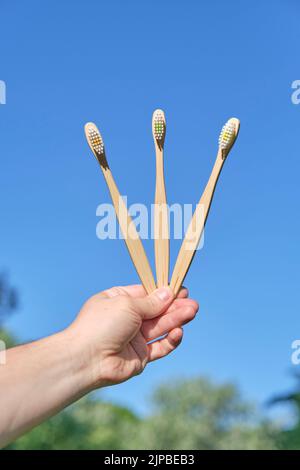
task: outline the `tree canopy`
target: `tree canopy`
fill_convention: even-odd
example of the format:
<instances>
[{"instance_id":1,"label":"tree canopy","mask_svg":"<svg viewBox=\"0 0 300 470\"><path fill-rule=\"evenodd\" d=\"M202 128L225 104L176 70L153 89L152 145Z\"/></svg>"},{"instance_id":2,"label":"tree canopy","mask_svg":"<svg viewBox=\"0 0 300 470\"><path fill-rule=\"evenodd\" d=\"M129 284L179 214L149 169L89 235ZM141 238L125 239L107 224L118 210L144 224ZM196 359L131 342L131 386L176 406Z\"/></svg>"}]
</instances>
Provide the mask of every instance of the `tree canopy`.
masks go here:
<instances>
[{"instance_id":1,"label":"tree canopy","mask_svg":"<svg viewBox=\"0 0 300 470\"><path fill-rule=\"evenodd\" d=\"M148 417L139 417L129 409L92 397L83 399L22 437L8 447L11 449L176 449L275 449L275 428L256 413L251 405L242 399L236 387L232 384L216 385L204 377L184 381L179 380L171 385L161 385L153 394L153 408Z\"/></svg>"}]
</instances>

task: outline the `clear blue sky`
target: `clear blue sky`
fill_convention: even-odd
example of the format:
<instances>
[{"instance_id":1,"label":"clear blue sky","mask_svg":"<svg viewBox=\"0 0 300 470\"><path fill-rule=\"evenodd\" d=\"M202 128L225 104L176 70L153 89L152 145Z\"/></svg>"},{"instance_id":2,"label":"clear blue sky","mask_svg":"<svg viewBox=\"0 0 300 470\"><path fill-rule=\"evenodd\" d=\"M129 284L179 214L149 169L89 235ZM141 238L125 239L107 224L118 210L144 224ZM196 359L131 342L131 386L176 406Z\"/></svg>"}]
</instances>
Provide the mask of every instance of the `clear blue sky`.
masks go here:
<instances>
[{"instance_id":1,"label":"clear blue sky","mask_svg":"<svg viewBox=\"0 0 300 470\"><path fill-rule=\"evenodd\" d=\"M299 57L299 1L270 0L256 2L226 1L95 1L1 1L0 78L7 83L7 104L0 106L0 200L1 222L0 266L9 270L11 282L20 289L21 309L6 325L23 341L41 337L65 327L75 316L84 300L94 293L112 285L138 282L123 241L99 241L95 234L97 205L110 199L100 171L87 146L83 131L84 122L92 120L98 124L103 134L110 163L122 193L127 194L129 203L139 202L152 203L154 190L154 155L150 119L154 109L161 106L166 112L168 127L165 149L167 190L170 202L197 203L214 162L220 128L229 117L236 116L241 120L240 136L223 170L207 225L204 251L198 252L186 281L191 296L199 300L201 307L198 319L186 328L184 342L176 354L150 366L142 376L106 391L105 395L145 411L144 401L156 383L175 376L207 374L219 381L228 379L238 383L247 396L262 401L291 386L291 342L300 336L299 273L300 269L299 236L300 107L291 103L291 82L300 78ZM149 241L145 245L153 264L153 244ZM177 242L171 245L173 262L179 246Z\"/></svg>"}]
</instances>

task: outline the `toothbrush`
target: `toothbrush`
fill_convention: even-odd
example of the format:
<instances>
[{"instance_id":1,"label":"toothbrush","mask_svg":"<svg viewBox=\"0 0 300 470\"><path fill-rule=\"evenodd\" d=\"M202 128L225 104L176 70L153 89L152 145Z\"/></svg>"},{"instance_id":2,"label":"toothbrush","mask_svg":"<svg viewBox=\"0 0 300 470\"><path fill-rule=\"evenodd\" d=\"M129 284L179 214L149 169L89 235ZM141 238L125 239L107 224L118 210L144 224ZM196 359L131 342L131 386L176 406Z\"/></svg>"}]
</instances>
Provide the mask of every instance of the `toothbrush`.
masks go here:
<instances>
[{"instance_id":1,"label":"toothbrush","mask_svg":"<svg viewBox=\"0 0 300 470\"><path fill-rule=\"evenodd\" d=\"M198 246L209 212L214 193L219 176L226 158L232 147L238 135L240 124L239 120L231 117L223 127L219 137L219 145L216 160L206 187L196 208L181 246L173 272L170 285L175 295L177 295L188 271Z\"/></svg>"},{"instance_id":2,"label":"toothbrush","mask_svg":"<svg viewBox=\"0 0 300 470\"><path fill-rule=\"evenodd\" d=\"M118 190L106 158L105 150L103 140L100 133L95 124L91 123L87 123L85 126L85 134L89 145L92 151L100 165L102 171L109 190L122 233L130 255L134 265L144 287L148 294L154 291L156 287L154 279L150 265L135 226L129 214L126 206Z\"/></svg>"},{"instance_id":3,"label":"toothbrush","mask_svg":"<svg viewBox=\"0 0 300 470\"><path fill-rule=\"evenodd\" d=\"M152 123L152 130L155 147L156 157L156 184L155 195L154 218L154 234L156 275L158 288L169 285L169 229L168 210L166 198L166 194L164 176L164 165L163 154L166 131L166 122L164 112L158 108L153 114Z\"/></svg>"}]
</instances>

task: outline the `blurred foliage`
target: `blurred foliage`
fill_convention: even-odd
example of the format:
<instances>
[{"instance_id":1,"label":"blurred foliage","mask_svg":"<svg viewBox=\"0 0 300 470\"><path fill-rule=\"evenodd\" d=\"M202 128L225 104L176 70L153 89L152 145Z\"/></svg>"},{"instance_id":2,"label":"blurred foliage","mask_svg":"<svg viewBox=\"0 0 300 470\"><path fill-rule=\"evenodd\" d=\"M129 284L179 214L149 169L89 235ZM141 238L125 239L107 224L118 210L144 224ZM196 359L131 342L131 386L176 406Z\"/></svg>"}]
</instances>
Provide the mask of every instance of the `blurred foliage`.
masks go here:
<instances>
[{"instance_id":1,"label":"blurred foliage","mask_svg":"<svg viewBox=\"0 0 300 470\"><path fill-rule=\"evenodd\" d=\"M134 433L136 427L139 423L139 419L131 411L126 408L91 398L84 398L56 416L31 431L20 438L14 443L6 448L11 449L21 450L25 449L58 450L68 449L72 450L103 449L122 449L131 447L124 447L124 444L132 442L131 437Z\"/></svg>"},{"instance_id":2,"label":"blurred foliage","mask_svg":"<svg viewBox=\"0 0 300 470\"><path fill-rule=\"evenodd\" d=\"M12 347L16 345L16 340L13 335L10 334L4 329L0 327L0 340L5 342L6 348L8 348Z\"/></svg>"},{"instance_id":3,"label":"blurred foliage","mask_svg":"<svg viewBox=\"0 0 300 470\"><path fill-rule=\"evenodd\" d=\"M16 289L10 285L6 273L0 273L0 326L6 317L12 313L15 312L18 306L18 295Z\"/></svg>"},{"instance_id":4,"label":"blurred foliage","mask_svg":"<svg viewBox=\"0 0 300 470\"><path fill-rule=\"evenodd\" d=\"M16 311L18 306L18 297L16 289L9 284L8 279L6 273L1 272L0 275L0 340L4 342L7 348L14 346L16 342L14 337L6 332L6 331L2 326L3 322L8 316Z\"/></svg>"},{"instance_id":5,"label":"blurred foliage","mask_svg":"<svg viewBox=\"0 0 300 470\"><path fill-rule=\"evenodd\" d=\"M295 418L295 423L293 427L289 429L284 430L279 433L277 440L277 445L279 449L286 450L300 450L300 372L294 374L296 381L296 386L294 390L288 393L277 396L274 397L270 402L271 405L281 404L285 404L291 407L293 414Z\"/></svg>"},{"instance_id":6,"label":"blurred foliage","mask_svg":"<svg viewBox=\"0 0 300 470\"><path fill-rule=\"evenodd\" d=\"M126 408L122 407L93 398L85 398L33 430L10 445L9 449L136 449L275 449L276 430L257 416L252 406L242 400L235 386L229 385L216 386L204 378L185 381L179 381L171 385L163 385L156 390L153 397L154 411L149 417L140 418Z\"/></svg>"},{"instance_id":7,"label":"blurred foliage","mask_svg":"<svg viewBox=\"0 0 300 470\"><path fill-rule=\"evenodd\" d=\"M274 441L276 430L271 425L260 418L252 405L242 400L237 388L233 384L216 385L206 378L199 378L194 380L180 381L172 385L162 385L155 392L153 398L155 408L152 416L144 420L139 436L139 448L154 449L270 449L275 448Z\"/></svg>"},{"instance_id":8,"label":"blurred foliage","mask_svg":"<svg viewBox=\"0 0 300 470\"><path fill-rule=\"evenodd\" d=\"M126 408L91 396L83 399L37 427L10 445L6 449L104 449L108 450L153 449L161 450L200 449L300 449L300 374L298 374L296 391L273 398L270 403L289 403L295 411L295 426L287 430L282 430L259 415L254 406L242 398L237 387L232 384L216 385L206 378L173 381L162 385L155 390L149 408L152 412L143 418ZM16 310L18 303L18 296L16 290L10 286L5 275L0 275L0 339L4 341L7 347L15 346L16 341L5 329L1 328L1 321Z\"/></svg>"}]
</instances>

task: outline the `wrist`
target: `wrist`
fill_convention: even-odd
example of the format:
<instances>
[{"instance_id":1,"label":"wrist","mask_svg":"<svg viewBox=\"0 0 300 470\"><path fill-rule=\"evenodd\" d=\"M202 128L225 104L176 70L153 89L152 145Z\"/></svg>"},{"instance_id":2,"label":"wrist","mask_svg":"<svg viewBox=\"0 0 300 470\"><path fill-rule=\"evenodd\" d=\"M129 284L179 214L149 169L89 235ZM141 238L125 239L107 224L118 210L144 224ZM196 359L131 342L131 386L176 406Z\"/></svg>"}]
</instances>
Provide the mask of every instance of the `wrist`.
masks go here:
<instances>
[{"instance_id":1,"label":"wrist","mask_svg":"<svg viewBox=\"0 0 300 470\"><path fill-rule=\"evenodd\" d=\"M105 380L102 380L100 375L101 365L101 361L100 354L95 355L86 341L77 331L75 331L72 326L72 325L65 330L59 333L68 352L69 369L69 373L71 376L79 395L83 395L97 388L99 388L105 385Z\"/></svg>"}]
</instances>

